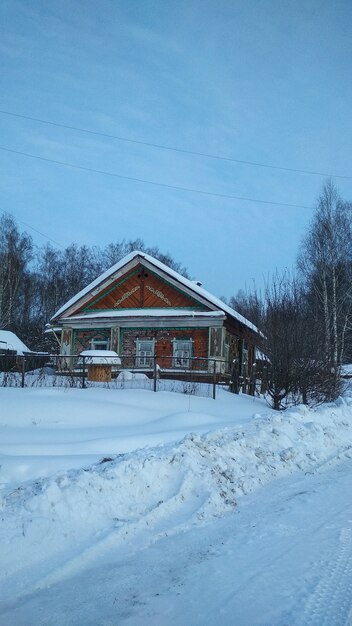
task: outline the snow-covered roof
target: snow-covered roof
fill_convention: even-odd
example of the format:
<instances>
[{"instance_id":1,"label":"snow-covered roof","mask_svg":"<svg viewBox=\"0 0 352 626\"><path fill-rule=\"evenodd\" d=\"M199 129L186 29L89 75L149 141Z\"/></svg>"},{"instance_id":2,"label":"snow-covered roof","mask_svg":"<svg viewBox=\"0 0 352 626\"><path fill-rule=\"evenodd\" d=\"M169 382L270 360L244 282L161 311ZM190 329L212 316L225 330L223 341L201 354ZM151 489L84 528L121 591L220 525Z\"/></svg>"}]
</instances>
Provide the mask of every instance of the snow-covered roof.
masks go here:
<instances>
[{"instance_id":1,"label":"snow-covered roof","mask_svg":"<svg viewBox=\"0 0 352 626\"><path fill-rule=\"evenodd\" d=\"M46 327L44 331L44 334L55 333L61 333L62 331L62 327L56 326L50 326L50 324L46 323L48 324L45 324Z\"/></svg>"},{"instance_id":2,"label":"snow-covered roof","mask_svg":"<svg viewBox=\"0 0 352 626\"><path fill-rule=\"evenodd\" d=\"M149 308L147 309L124 309L107 311L107 310L83 313L78 315L70 316L68 320L77 320L103 318L108 317L108 318L139 317L185 317L211 318L216 317L221 317L226 314L222 311L192 311L188 310L165 308L166 309Z\"/></svg>"},{"instance_id":3,"label":"snow-covered roof","mask_svg":"<svg viewBox=\"0 0 352 626\"><path fill-rule=\"evenodd\" d=\"M17 354L22 355L25 353L30 353L31 351L13 332L4 330L0 330L0 349L7 350L13 350L17 352Z\"/></svg>"},{"instance_id":4,"label":"snow-covered roof","mask_svg":"<svg viewBox=\"0 0 352 626\"><path fill-rule=\"evenodd\" d=\"M256 346L255 351L255 360L265 361L269 362L269 358L265 355L265 353L258 348Z\"/></svg>"},{"instance_id":5,"label":"snow-covered roof","mask_svg":"<svg viewBox=\"0 0 352 626\"><path fill-rule=\"evenodd\" d=\"M249 328L254 332L261 334L257 327L218 298L207 291L197 283L186 278L160 261L145 253L137 250L130 253L88 285L60 308L51 319L55 320L76 303L110 278L125 266L137 257L146 261L197 295ZM164 314L166 309L162 309Z\"/></svg>"},{"instance_id":6,"label":"snow-covered roof","mask_svg":"<svg viewBox=\"0 0 352 626\"><path fill-rule=\"evenodd\" d=\"M121 365L121 360L118 355L115 351L107 350L85 350L80 353L80 357L86 357L86 364L103 365Z\"/></svg>"}]
</instances>

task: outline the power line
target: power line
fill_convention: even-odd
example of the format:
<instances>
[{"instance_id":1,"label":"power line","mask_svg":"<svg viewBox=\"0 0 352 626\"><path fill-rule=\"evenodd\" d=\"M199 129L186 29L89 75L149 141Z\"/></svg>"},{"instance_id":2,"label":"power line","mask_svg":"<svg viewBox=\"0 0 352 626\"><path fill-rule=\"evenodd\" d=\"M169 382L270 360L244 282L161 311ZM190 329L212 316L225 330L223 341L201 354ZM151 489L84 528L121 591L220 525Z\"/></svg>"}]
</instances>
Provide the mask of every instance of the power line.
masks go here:
<instances>
[{"instance_id":1,"label":"power line","mask_svg":"<svg viewBox=\"0 0 352 626\"><path fill-rule=\"evenodd\" d=\"M6 115L39 123L67 129L97 136L154 148L164 150L206 158L236 163L251 166L284 171L294 173L351 180L352 176L327 173L311 170L300 169L274 165L260 162L251 161L209 153L178 148L172 146L128 138L123 136L110 134L79 127L64 124L40 118L33 117L3 110L0 110L0 114Z\"/></svg>"},{"instance_id":2,"label":"power line","mask_svg":"<svg viewBox=\"0 0 352 626\"><path fill-rule=\"evenodd\" d=\"M121 174L74 164L67 162L48 158L33 154L15 150L0 145L0 150L38 160L79 170L135 182L181 191L194 193L212 197L216 197L226 199L230 199L262 204L282 206L293 208L298 208L314 210L314 207L310 206L258 199L208 191L192 188L168 184L135 177L127 176Z\"/></svg>"},{"instance_id":3,"label":"power line","mask_svg":"<svg viewBox=\"0 0 352 626\"><path fill-rule=\"evenodd\" d=\"M40 231L36 229L27 223L18 219L15 215L8 211L3 210L5 209L0 208L0 212L1 212L6 215L10 215L12 217L19 223L25 226L34 232L40 235L45 238L49 241L62 248L62 250L66 248L61 244L48 236Z\"/></svg>"}]
</instances>

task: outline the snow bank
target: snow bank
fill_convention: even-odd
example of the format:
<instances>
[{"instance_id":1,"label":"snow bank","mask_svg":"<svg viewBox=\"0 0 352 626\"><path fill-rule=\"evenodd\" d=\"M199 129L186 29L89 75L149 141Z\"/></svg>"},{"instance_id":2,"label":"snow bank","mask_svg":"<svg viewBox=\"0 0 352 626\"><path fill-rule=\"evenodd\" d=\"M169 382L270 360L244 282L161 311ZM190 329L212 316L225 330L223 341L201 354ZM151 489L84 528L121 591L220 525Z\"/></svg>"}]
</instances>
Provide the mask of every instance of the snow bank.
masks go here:
<instances>
[{"instance_id":1,"label":"snow bank","mask_svg":"<svg viewBox=\"0 0 352 626\"><path fill-rule=\"evenodd\" d=\"M71 469L98 462L100 458L132 451L145 446L153 446L178 441L191 431L202 433L230 426L239 426L252 419L253 412L267 412L268 408L264 400L244 395L236 396L220 389L215 402L210 398L169 392L182 390L186 384L179 381L161 381L170 391L150 392L151 380L131 380L116 380L120 387L145 385L146 389L105 388L104 384L86 389L66 388L0 388L0 488L12 490L24 481L52 475L56 472Z\"/></svg>"},{"instance_id":2,"label":"snow bank","mask_svg":"<svg viewBox=\"0 0 352 626\"><path fill-rule=\"evenodd\" d=\"M342 455L352 456L352 397L313 411L303 406L263 418L257 416L241 428L227 428L203 435L190 433L180 442L132 452L103 459L98 464L79 470L73 470L23 485L1 499L2 522L0 529L3 568L1 577L4 594L13 584L20 569L22 583L36 578L39 585L55 582L101 557L106 563L112 550L127 544L134 549L160 537L205 522L234 508L239 498L278 476L299 471L312 471Z\"/></svg>"},{"instance_id":3,"label":"snow bank","mask_svg":"<svg viewBox=\"0 0 352 626\"><path fill-rule=\"evenodd\" d=\"M147 381L148 383L149 379L146 374L136 372L132 372L128 370L122 370L118 375L117 377L118 381L133 381L137 380L142 381Z\"/></svg>"}]
</instances>

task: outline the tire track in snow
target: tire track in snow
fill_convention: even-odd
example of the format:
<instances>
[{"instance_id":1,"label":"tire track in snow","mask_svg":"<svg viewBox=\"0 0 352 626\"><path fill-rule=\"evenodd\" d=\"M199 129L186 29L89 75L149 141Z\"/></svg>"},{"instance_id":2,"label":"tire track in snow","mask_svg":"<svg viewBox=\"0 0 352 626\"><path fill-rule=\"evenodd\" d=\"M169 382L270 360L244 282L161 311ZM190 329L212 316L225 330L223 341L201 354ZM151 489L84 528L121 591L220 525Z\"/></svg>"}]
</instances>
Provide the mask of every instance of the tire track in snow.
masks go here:
<instances>
[{"instance_id":1,"label":"tire track in snow","mask_svg":"<svg viewBox=\"0 0 352 626\"><path fill-rule=\"evenodd\" d=\"M310 596L302 614L295 626L351 626L352 613L352 527L344 528L340 531L340 546L336 557L327 567L326 571L313 592Z\"/></svg>"},{"instance_id":2,"label":"tire track in snow","mask_svg":"<svg viewBox=\"0 0 352 626\"><path fill-rule=\"evenodd\" d=\"M149 546L165 536L170 536L178 533L188 527L190 523L201 523L203 506L206 506L209 494L205 491L194 494L187 498L183 497L183 489L188 483L187 477L176 493L160 503L149 511L138 520L115 524L99 534L95 540L87 545L82 546L68 555L64 555L61 561L44 574L40 573L37 577L33 572L31 584L27 586L25 591L17 596L15 601L11 603L5 602L0 607L0 614L17 604L25 602L44 587L48 587L62 582L68 578L79 574L85 568L97 566L107 555L115 554L119 550L121 555L132 554Z\"/></svg>"}]
</instances>

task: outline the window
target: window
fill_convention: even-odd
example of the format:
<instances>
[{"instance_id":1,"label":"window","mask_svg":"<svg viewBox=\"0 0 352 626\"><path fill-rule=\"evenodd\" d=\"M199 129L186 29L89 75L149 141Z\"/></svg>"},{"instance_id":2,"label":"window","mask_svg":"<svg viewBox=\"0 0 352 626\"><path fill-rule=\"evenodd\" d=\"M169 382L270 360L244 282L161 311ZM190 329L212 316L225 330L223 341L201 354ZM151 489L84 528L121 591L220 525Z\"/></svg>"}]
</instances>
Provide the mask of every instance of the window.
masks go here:
<instances>
[{"instance_id":1,"label":"window","mask_svg":"<svg viewBox=\"0 0 352 626\"><path fill-rule=\"evenodd\" d=\"M107 339L92 339L91 344L91 349L94 350L109 350L109 340Z\"/></svg>"},{"instance_id":2,"label":"window","mask_svg":"<svg viewBox=\"0 0 352 626\"><path fill-rule=\"evenodd\" d=\"M190 367L191 362L190 359L192 355L192 340L179 340L173 339L173 367Z\"/></svg>"},{"instance_id":3,"label":"window","mask_svg":"<svg viewBox=\"0 0 352 626\"><path fill-rule=\"evenodd\" d=\"M137 354L136 363L137 367L150 367L153 365L154 349L154 340L136 340L136 356Z\"/></svg>"}]
</instances>

